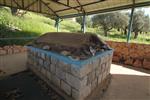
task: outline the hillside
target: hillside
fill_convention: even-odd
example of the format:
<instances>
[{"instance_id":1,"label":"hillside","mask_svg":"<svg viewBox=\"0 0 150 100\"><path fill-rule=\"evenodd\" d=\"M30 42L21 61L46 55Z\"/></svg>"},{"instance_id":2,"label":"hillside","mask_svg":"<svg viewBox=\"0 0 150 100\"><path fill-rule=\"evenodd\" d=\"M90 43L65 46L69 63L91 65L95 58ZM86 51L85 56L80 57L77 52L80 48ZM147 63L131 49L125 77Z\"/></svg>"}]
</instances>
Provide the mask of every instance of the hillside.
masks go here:
<instances>
[{"instance_id":1,"label":"hillside","mask_svg":"<svg viewBox=\"0 0 150 100\"><path fill-rule=\"evenodd\" d=\"M24 15L20 17L12 15L10 9L6 7L7 8L0 8L0 38L17 37L25 37L38 36L44 33L49 32L56 32L56 28L54 27L55 21L51 19L40 14L32 13L33 12L28 12ZM87 32L91 32L93 33L100 34L103 39L108 40L118 41L122 41L126 42L126 36L124 36L114 29L109 32L109 36L108 37L104 37L101 29L87 28ZM72 19L64 19L60 24L60 31L63 32L76 32L80 31L80 24L71 20ZM135 42L142 43L150 44L150 35L145 35L141 34L143 35L139 35L138 39L135 40L133 39L132 38L131 42ZM2 45L11 44L26 44L27 41L28 43L28 40L0 40L0 44Z\"/></svg>"}]
</instances>

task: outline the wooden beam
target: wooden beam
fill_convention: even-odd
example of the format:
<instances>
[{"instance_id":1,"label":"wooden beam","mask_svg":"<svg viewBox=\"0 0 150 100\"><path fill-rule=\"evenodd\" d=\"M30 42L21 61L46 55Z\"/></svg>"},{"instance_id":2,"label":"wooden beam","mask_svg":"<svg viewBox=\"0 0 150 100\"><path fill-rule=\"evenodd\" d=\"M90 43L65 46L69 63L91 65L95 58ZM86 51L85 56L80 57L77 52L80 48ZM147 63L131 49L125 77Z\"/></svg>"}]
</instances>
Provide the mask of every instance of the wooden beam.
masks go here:
<instances>
[{"instance_id":1,"label":"wooden beam","mask_svg":"<svg viewBox=\"0 0 150 100\"><path fill-rule=\"evenodd\" d=\"M48 6L48 8L52 13L53 11L53 13L55 16L60 18L58 14L51 8L42 0L40 0L42 4L43 3L47 8Z\"/></svg>"},{"instance_id":2,"label":"wooden beam","mask_svg":"<svg viewBox=\"0 0 150 100\"><path fill-rule=\"evenodd\" d=\"M37 2L39 0L36 0L34 1L25 7L24 9L26 9L26 10Z\"/></svg>"},{"instance_id":3,"label":"wooden beam","mask_svg":"<svg viewBox=\"0 0 150 100\"><path fill-rule=\"evenodd\" d=\"M106 0L101 0L97 1L85 4L80 6L81 5L73 7L75 9L76 7L76 9L82 6L82 7L94 4L104 1ZM60 11L70 10L72 8L67 8L65 9L55 11L58 12L62 12Z\"/></svg>"},{"instance_id":4,"label":"wooden beam","mask_svg":"<svg viewBox=\"0 0 150 100\"><path fill-rule=\"evenodd\" d=\"M12 1L20 8L22 8L22 6L18 4L19 3L15 0Z\"/></svg>"},{"instance_id":5,"label":"wooden beam","mask_svg":"<svg viewBox=\"0 0 150 100\"><path fill-rule=\"evenodd\" d=\"M24 0L22 0L22 6L24 9Z\"/></svg>"},{"instance_id":6,"label":"wooden beam","mask_svg":"<svg viewBox=\"0 0 150 100\"><path fill-rule=\"evenodd\" d=\"M74 7L72 7L66 4L62 3L57 0L49 0L60 5L62 5L70 8L67 9L73 9L78 11L79 13L80 10Z\"/></svg>"},{"instance_id":7,"label":"wooden beam","mask_svg":"<svg viewBox=\"0 0 150 100\"><path fill-rule=\"evenodd\" d=\"M79 1L80 0L76 0L80 7L81 7L81 10L84 14L85 12L85 11L83 7Z\"/></svg>"},{"instance_id":8,"label":"wooden beam","mask_svg":"<svg viewBox=\"0 0 150 100\"><path fill-rule=\"evenodd\" d=\"M69 6L70 1L68 0L67 1L67 5Z\"/></svg>"},{"instance_id":9,"label":"wooden beam","mask_svg":"<svg viewBox=\"0 0 150 100\"><path fill-rule=\"evenodd\" d=\"M39 12L42 12L42 5L40 1L38 0L39 6Z\"/></svg>"},{"instance_id":10,"label":"wooden beam","mask_svg":"<svg viewBox=\"0 0 150 100\"><path fill-rule=\"evenodd\" d=\"M3 2L6 6L6 0L3 0Z\"/></svg>"}]
</instances>

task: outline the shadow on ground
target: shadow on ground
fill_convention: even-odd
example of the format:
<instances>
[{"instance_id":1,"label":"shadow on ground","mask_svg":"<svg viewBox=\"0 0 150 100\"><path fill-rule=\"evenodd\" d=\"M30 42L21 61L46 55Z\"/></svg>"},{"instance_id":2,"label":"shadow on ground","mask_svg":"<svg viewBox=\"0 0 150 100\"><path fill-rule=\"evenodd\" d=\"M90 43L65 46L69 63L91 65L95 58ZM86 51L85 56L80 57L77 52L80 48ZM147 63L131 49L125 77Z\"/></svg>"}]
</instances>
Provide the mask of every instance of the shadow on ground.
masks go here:
<instances>
[{"instance_id":1,"label":"shadow on ground","mask_svg":"<svg viewBox=\"0 0 150 100\"><path fill-rule=\"evenodd\" d=\"M61 96L57 94L54 90L46 86L46 84L41 80L30 72L26 71L27 72L22 72L12 76L6 77L4 79L0 80L0 100L64 100Z\"/></svg>"}]
</instances>

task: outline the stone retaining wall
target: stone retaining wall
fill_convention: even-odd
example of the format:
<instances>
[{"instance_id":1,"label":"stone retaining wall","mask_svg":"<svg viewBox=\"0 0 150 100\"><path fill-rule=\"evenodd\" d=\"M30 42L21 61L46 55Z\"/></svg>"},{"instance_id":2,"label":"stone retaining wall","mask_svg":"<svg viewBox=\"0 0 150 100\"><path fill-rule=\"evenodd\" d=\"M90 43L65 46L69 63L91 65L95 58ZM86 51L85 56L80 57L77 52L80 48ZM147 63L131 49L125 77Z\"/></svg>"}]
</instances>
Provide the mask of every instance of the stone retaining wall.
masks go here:
<instances>
[{"instance_id":1,"label":"stone retaining wall","mask_svg":"<svg viewBox=\"0 0 150 100\"><path fill-rule=\"evenodd\" d=\"M122 63L120 64L130 65L135 67L139 67L143 68L150 69L150 45L146 44L140 44L132 43L128 44L124 42L119 42L107 41L107 42L110 46L111 47L114 49L113 62Z\"/></svg>"},{"instance_id":2,"label":"stone retaining wall","mask_svg":"<svg viewBox=\"0 0 150 100\"><path fill-rule=\"evenodd\" d=\"M26 48L25 48L22 46L16 45L12 45L14 46L8 46L0 47L0 56L3 55L16 54L26 52Z\"/></svg>"},{"instance_id":3,"label":"stone retaining wall","mask_svg":"<svg viewBox=\"0 0 150 100\"><path fill-rule=\"evenodd\" d=\"M55 54L50 52L35 48L31 47L33 48L29 48L28 53L28 65L31 70L34 70L35 73L41 73L41 75L42 75L59 89L65 93L67 95L72 98L76 100L85 100L86 97L93 92L93 90L99 86L106 78L108 76L109 76L110 69L112 58L112 51L111 51L101 54L93 59L86 61L81 62L76 61L72 61L70 58L58 55ZM70 61L67 60L69 59Z\"/></svg>"}]
</instances>

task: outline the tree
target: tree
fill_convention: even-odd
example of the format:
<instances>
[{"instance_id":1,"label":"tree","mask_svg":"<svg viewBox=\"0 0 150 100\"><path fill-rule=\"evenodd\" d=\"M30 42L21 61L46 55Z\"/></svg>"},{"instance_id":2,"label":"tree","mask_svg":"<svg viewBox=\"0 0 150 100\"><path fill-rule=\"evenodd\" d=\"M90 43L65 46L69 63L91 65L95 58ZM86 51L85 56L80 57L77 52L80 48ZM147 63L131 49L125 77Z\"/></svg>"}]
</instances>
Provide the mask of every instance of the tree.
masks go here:
<instances>
[{"instance_id":1,"label":"tree","mask_svg":"<svg viewBox=\"0 0 150 100\"><path fill-rule=\"evenodd\" d=\"M86 16L86 27L91 27L92 25L91 18L88 16ZM82 21L83 17L77 17L76 20L76 22L80 24L81 25L82 25Z\"/></svg>"},{"instance_id":2,"label":"tree","mask_svg":"<svg viewBox=\"0 0 150 100\"><path fill-rule=\"evenodd\" d=\"M142 32L146 32L146 33L150 31L150 19L148 15L144 17L144 24L142 30Z\"/></svg>"},{"instance_id":3,"label":"tree","mask_svg":"<svg viewBox=\"0 0 150 100\"><path fill-rule=\"evenodd\" d=\"M144 12L140 10L141 11L136 11L133 16L133 19L132 30L134 33L134 38L136 39L138 36L139 32L145 31L148 29L145 27L149 27L147 26L149 22L148 20L149 20L148 16L147 18Z\"/></svg>"},{"instance_id":4,"label":"tree","mask_svg":"<svg viewBox=\"0 0 150 100\"><path fill-rule=\"evenodd\" d=\"M106 14L96 15L92 17L92 18L93 27L97 27L100 28L101 26L104 32L104 35L107 36L108 36L108 31L109 31L113 28L114 24L114 19L113 21L114 17L114 13L108 13Z\"/></svg>"},{"instance_id":5,"label":"tree","mask_svg":"<svg viewBox=\"0 0 150 100\"><path fill-rule=\"evenodd\" d=\"M129 22L129 17L126 13L116 12L113 14L115 15L113 21L114 19L114 25L113 23L114 27L115 28L122 31L122 32L125 36L127 33L127 29Z\"/></svg>"}]
</instances>

